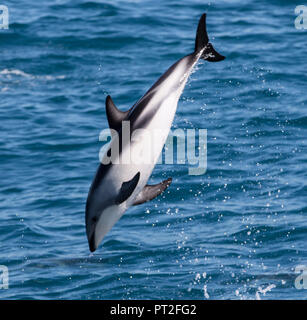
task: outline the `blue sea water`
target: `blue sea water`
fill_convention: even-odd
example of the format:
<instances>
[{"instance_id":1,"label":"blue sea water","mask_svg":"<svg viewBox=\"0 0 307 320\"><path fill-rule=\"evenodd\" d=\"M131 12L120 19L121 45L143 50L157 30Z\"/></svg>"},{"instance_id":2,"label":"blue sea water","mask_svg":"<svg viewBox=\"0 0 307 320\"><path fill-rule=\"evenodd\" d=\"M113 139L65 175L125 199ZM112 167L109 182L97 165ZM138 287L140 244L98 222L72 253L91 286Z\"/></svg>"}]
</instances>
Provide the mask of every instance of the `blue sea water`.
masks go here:
<instances>
[{"instance_id":1,"label":"blue sea water","mask_svg":"<svg viewBox=\"0 0 307 320\"><path fill-rule=\"evenodd\" d=\"M173 1L133 0L98 1L94 0L22 1L0 1L9 8L9 30L0 29L0 250L0 264L9 267L9 289L0 289L0 299L307 299L307 290L295 288L295 267L307 264L306 234L307 228L306 183L307 179L306 144L307 122L306 106L307 102L306 85L307 30L297 30L294 25L296 3L292 1ZM85 232L85 204L89 188L99 162L99 150L104 144L98 140L100 131L107 127L104 100L109 93L122 110L131 107L172 63L193 50L198 18L206 11L209 36L216 49L228 59L218 63L201 63L193 74L180 100L172 128L207 128L207 172L198 176L188 175L187 165L157 164L150 181L158 182L172 175L174 181L166 194L146 204L130 208L108 234L97 251L90 255Z\"/></svg>"}]
</instances>

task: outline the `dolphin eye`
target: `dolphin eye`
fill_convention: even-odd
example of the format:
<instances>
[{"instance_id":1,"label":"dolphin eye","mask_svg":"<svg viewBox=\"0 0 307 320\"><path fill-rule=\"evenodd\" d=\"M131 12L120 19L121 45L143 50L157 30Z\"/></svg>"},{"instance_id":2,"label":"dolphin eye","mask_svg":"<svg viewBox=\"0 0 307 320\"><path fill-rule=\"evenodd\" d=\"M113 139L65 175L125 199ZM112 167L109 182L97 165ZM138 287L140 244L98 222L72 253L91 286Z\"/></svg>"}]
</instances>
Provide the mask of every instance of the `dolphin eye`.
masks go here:
<instances>
[{"instance_id":1,"label":"dolphin eye","mask_svg":"<svg viewBox=\"0 0 307 320\"><path fill-rule=\"evenodd\" d=\"M97 217L93 217L92 220L93 223L96 223L97 221Z\"/></svg>"}]
</instances>

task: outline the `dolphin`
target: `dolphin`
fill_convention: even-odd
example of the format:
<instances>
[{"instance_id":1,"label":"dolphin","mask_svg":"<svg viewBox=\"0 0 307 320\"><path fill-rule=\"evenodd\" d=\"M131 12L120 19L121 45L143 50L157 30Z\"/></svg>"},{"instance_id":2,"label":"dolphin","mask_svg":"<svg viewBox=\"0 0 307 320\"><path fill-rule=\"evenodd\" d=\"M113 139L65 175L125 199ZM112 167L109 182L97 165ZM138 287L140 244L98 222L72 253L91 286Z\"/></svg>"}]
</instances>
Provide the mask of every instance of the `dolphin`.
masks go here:
<instances>
[{"instance_id":1,"label":"dolphin","mask_svg":"<svg viewBox=\"0 0 307 320\"><path fill-rule=\"evenodd\" d=\"M90 252L95 251L104 237L130 206L138 205L153 199L163 192L171 183L171 177L155 185L148 185L147 182L158 160L166 140L174 118L178 102L187 81L194 67L200 59L212 62L220 61L226 58L217 52L209 41L206 29L206 13L200 18L197 30L194 51L173 64L141 98L128 111L120 111L115 105L110 96L106 97L106 113L112 136L109 146L100 163L88 194L85 219L86 229ZM155 130L161 130L158 138L151 144L143 137L142 128L151 133ZM141 159L150 154L148 163L115 161L123 158L128 159L133 155ZM113 161L107 162L115 145L119 145L118 153L114 157ZM131 133L123 135L124 123L129 123Z\"/></svg>"}]
</instances>

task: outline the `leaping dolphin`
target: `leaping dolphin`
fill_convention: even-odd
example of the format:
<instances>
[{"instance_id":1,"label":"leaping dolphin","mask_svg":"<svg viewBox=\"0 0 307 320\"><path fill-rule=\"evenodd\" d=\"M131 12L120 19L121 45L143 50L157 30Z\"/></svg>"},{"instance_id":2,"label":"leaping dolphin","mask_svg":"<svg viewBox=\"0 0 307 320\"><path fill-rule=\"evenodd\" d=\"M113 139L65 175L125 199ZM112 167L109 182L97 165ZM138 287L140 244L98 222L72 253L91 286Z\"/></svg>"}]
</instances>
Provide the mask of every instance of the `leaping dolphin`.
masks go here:
<instances>
[{"instance_id":1,"label":"leaping dolphin","mask_svg":"<svg viewBox=\"0 0 307 320\"><path fill-rule=\"evenodd\" d=\"M120 147L118 157L125 158L132 154L144 155L148 147L147 142L142 140L142 135L125 145L122 135L122 125L124 121L130 122L131 132L136 132L137 129L145 129L150 132L161 129L165 133L160 135L158 140L151 147L151 154L150 163L140 165L132 163L124 164L119 161L106 164L103 160L99 166L89 191L86 206L86 230L90 252L95 251L102 240L107 233L130 206L140 204L153 199L163 192L170 185L172 178L167 179L156 185L146 185L165 143L169 131L171 127L179 99L183 91L188 78L199 59L216 62L226 58L217 52L209 41L206 29L206 14L203 14L199 21L196 36L194 52L184 57L171 66L146 93L141 99L136 102L130 110L123 112L117 109L110 96L106 97L106 112L110 128L118 134L113 135L110 144L110 148L105 154L103 158L109 157L112 146L117 142Z\"/></svg>"}]
</instances>

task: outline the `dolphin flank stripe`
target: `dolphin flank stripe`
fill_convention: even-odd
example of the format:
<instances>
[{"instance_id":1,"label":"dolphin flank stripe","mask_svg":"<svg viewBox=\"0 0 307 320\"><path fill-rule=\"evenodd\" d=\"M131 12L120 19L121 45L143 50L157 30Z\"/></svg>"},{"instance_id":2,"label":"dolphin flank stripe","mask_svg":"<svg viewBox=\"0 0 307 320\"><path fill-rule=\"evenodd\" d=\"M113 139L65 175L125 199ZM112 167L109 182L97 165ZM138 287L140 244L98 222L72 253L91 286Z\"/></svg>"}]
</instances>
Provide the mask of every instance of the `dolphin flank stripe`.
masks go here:
<instances>
[{"instance_id":1,"label":"dolphin flank stripe","mask_svg":"<svg viewBox=\"0 0 307 320\"><path fill-rule=\"evenodd\" d=\"M139 181L140 177L140 172L138 172L130 181L124 182L123 183L119 193L115 201L115 203L119 204L127 200L131 195L135 189Z\"/></svg>"}]
</instances>

